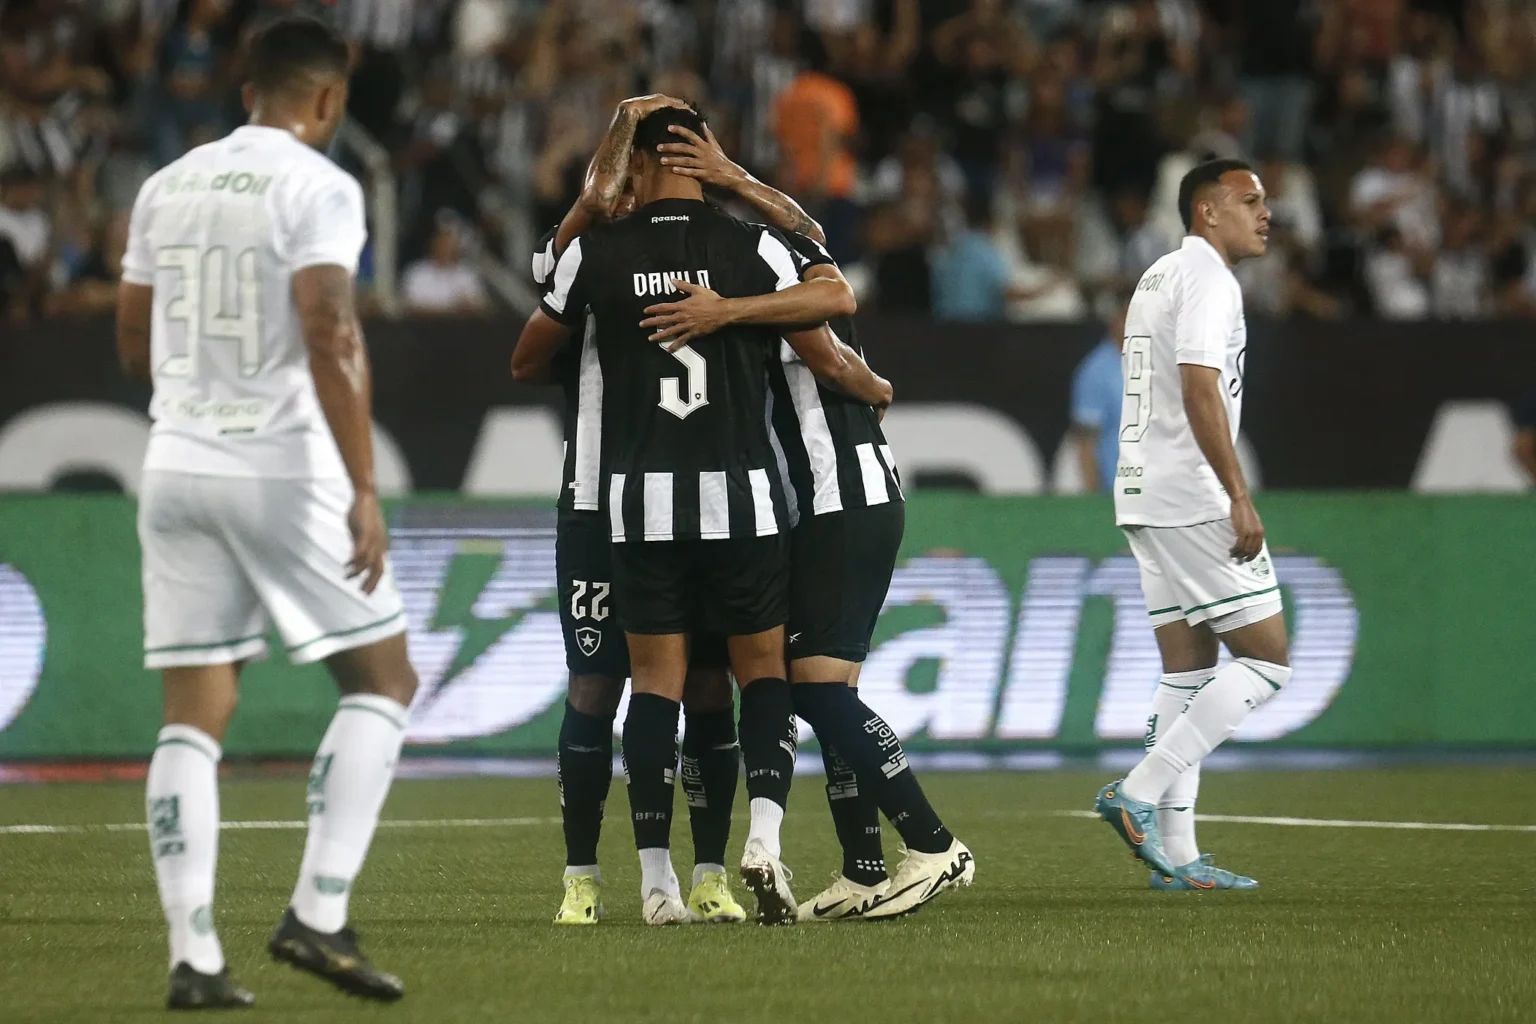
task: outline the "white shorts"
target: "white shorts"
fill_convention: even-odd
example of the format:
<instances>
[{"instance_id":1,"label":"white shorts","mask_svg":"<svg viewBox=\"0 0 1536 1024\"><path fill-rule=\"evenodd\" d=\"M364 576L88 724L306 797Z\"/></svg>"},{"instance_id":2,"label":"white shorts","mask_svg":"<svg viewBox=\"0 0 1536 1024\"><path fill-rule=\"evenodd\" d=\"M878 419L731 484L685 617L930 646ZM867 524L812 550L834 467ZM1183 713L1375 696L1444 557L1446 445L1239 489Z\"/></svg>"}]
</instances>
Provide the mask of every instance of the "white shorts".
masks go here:
<instances>
[{"instance_id":1,"label":"white shorts","mask_svg":"<svg viewBox=\"0 0 1536 1024\"><path fill-rule=\"evenodd\" d=\"M1207 623L1219 633L1268 618L1282 610L1282 596L1266 543L1257 557L1247 563L1239 563L1229 554L1237 536L1229 518L1185 527L1122 527L1138 564L1143 593L1153 629L1183 619L1192 625Z\"/></svg>"},{"instance_id":2,"label":"white shorts","mask_svg":"<svg viewBox=\"0 0 1536 1024\"><path fill-rule=\"evenodd\" d=\"M265 656L267 631L275 624L294 663L312 662L404 632L407 622L390 567L371 596L362 592L358 580L345 577L354 546L347 521L353 491L346 480L262 479L148 471L143 476L138 509L138 532L142 550L146 668L223 664Z\"/></svg>"}]
</instances>

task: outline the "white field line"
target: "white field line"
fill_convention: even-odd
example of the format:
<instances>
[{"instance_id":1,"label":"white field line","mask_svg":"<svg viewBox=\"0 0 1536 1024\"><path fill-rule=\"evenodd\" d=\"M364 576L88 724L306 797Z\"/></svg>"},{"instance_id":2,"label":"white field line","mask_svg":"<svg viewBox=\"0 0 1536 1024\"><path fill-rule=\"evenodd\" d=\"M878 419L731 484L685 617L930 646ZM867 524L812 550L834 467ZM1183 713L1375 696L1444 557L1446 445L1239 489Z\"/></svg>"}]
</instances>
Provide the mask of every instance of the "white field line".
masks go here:
<instances>
[{"instance_id":1,"label":"white field line","mask_svg":"<svg viewBox=\"0 0 1536 1024\"><path fill-rule=\"evenodd\" d=\"M562 820L557 817L519 817L513 818L411 819L389 819L378 822L380 828L486 828L517 827L547 824L559 824ZM94 825L56 825L24 824L0 826L0 835L19 834L86 834L98 832L146 832L147 824L135 822ZM302 830L308 827L307 820L237 820L221 822L221 829L262 831L275 830Z\"/></svg>"},{"instance_id":2,"label":"white field line","mask_svg":"<svg viewBox=\"0 0 1536 1024\"><path fill-rule=\"evenodd\" d=\"M1196 814L1195 820L1199 822L1270 825L1277 826L1462 832L1501 832L1536 833L1536 825L1417 822L1409 821L1384 821L1231 815ZM1084 810L1053 811L1053 816L1098 820L1097 812Z\"/></svg>"},{"instance_id":3,"label":"white field line","mask_svg":"<svg viewBox=\"0 0 1536 1024\"><path fill-rule=\"evenodd\" d=\"M1195 816L1198 822L1268 825L1276 826L1406 830L1419 831L1536 833L1536 825L1385 821L1201 814ZM427 829L432 828L504 828L559 824L559 817L515 817L507 818L416 819L389 819L378 822L380 828ZM134 822L93 825L65 825L21 824L0 826L0 835L43 834L72 834L143 832L147 830L146 824ZM220 823L223 830L304 830L309 824L304 820L235 820ZM1049 816L1097 820L1096 812L1083 810L1048 811Z\"/></svg>"}]
</instances>

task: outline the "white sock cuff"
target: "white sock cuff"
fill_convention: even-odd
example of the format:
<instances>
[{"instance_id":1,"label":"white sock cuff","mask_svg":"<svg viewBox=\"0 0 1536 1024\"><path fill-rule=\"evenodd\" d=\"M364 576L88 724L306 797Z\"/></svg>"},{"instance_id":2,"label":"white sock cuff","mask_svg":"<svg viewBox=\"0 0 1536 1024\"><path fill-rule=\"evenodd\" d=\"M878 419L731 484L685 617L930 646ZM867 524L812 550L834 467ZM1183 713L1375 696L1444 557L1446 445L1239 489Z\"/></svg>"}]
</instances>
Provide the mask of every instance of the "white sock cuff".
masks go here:
<instances>
[{"instance_id":1,"label":"white sock cuff","mask_svg":"<svg viewBox=\"0 0 1536 1024\"><path fill-rule=\"evenodd\" d=\"M1257 688L1260 695L1260 703L1267 700L1284 687L1291 676L1292 668L1256 659L1243 657L1235 659L1236 663L1241 665L1261 680L1261 685Z\"/></svg>"},{"instance_id":2,"label":"white sock cuff","mask_svg":"<svg viewBox=\"0 0 1536 1024\"><path fill-rule=\"evenodd\" d=\"M723 874L725 870L724 866L719 864L699 863L694 866L692 877L692 886L696 887L703 881L703 876L707 873L719 873Z\"/></svg>"},{"instance_id":3,"label":"white sock cuff","mask_svg":"<svg viewBox=\"0 0 1536 1024\"><path fill-rule=\"evenodd\" d=\"M1159 687L1181 692L1186 699L1191 696L1213 677L1217 670L1215 666L1182 672L1169 672L1162 674L1159 680Z\"/></svg>"},{"instance_id":4,"label":"white sock cuff","mask_svg":"<svg viewBox=\"0 0 1536 1024\"><path fill-rule=\"evenodd\" d=\"M357 710L373 713L384 717L399 729L404 730L408 720L408 709L393 699L378 694L358 693L344 696L339 701L338 712L345 710Z\"/></svg>"},{"instance_id":5,"label":"white sock cuff","mask_svg":"<svg viewBox=\"0 0 1536 1024\"><path fill-rule=\"evenodd\" d=\"M181 724L173 724L162 727L157 737L157 746L170 744L190 746L202 753L216 764L221 760L222 753L221 745L205 732L193 726Z\"/></svg>"},{"instance_id":6,"label":"white sock cuff","mask_svg":"<svg viewBox=\"0 0 1536 1024\"><path fill-rule=\"evenodd\" d=\"M592 877L599 884L603 884L603 878L599 866L595 865L571 866L567 865L563 877Z\"/></svg>"}]
</instances>

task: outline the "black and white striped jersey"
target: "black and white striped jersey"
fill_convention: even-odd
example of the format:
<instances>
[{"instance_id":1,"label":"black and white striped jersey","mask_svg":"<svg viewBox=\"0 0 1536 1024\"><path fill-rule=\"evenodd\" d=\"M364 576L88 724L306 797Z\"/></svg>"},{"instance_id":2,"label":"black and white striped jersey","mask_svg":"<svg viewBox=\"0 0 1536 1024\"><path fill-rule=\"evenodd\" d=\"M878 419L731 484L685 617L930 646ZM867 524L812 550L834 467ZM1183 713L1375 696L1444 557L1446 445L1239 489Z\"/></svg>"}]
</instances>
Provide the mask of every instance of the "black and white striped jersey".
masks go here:
<instances>
[{"instance_id":1,"label":"black and white striped jersey","mask_svg":"<svg viewBox=\"0 0 1536 1024\"><path fill-rule=\"evenodd\" d=\"M597 355L592 320L587 318L581 338L574 338L557 353L551 368L553 379L563 390L563 467L558 507L567 511L600 511L600 493L603 378ZM541 293L546 294L553 285L553 274L557 259L554 247L558 224L540 240L532 258L533 278Z\"/></svg>"},{"instance_id":2,"label":"black and white striped jersey","mask_svg":"<svg viewBox=\"0 0 1536 1024\"><path fill-rule=\"evenodd\" d=\"M871 407L821 384L787 342L781 342L782 373L773 375L772 420L785 460L785 469L792 488L793 518L904 500L892 452L881 430L878 413ZM787 241L810 265L835 265L823 247L809 237L789 233ZM851 317L838 317L828 324L835 336L862 354Z\"/></svg>"},{"instance_id":3,"label":"black and white striped jersey","mask_svg":"<svg viewBox=\"0 0 1536 1024\"><path fill-rule=\"evenodd\" d=\"M789 528L788 505L768 421L769 374L779 366L780 335L771 327L735 324L671 353L648 339L650 331L639 326L647 306L681 296L673 280L700 283L727 297L761 294L794 286L805 263L775 230L741 221L696 200L668 199L650 203L622 220L595 227L573 241L559 257L541 306L551 318L574 327L590 312L600 416L590 453L602 473L598 506L608 513L614 541L713 539L772 535ZM582 483L581 441L585 413L578 410L575 445L568 444L568 463L573 462L574 508L591 505ZM584 342L577 371L579 408L589 355Z\"/></svg>"}]
</instances>

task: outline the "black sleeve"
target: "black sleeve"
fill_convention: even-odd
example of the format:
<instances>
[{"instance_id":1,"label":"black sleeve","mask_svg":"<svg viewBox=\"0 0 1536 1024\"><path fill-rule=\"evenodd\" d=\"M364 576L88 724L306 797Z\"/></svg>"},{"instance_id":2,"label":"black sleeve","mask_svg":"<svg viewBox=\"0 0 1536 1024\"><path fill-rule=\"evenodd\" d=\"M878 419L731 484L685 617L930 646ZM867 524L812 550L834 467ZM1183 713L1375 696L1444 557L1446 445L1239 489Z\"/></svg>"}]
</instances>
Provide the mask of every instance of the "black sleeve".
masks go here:
<instances>
[{"instance_id":1,"label":"black sleeve","mask_svg":"<svg viewBox=\"0 0 1536 1024\"><path fill-rule=\"evenodd\" d=\"M836 263L824 247L808 236L793 232L784 232L782 236L792 249L804 262L801 271L802 276L806 270L813 266L827 265L837 267Z\"/></svg>"},{"instance_id":2,"label":"black sleeve","mask_svg":"<svg viewBox=\"0 0 1536 1024\"><path fill-rule=\"evenodd\" d=\"M588 283L592 276L591 261L583 258L583 236L572 241L556 263L550 283L541 299L540 307L551 318L569 327L576 327L582 322L588 303Z\"/></svg>"}]
</instances>

